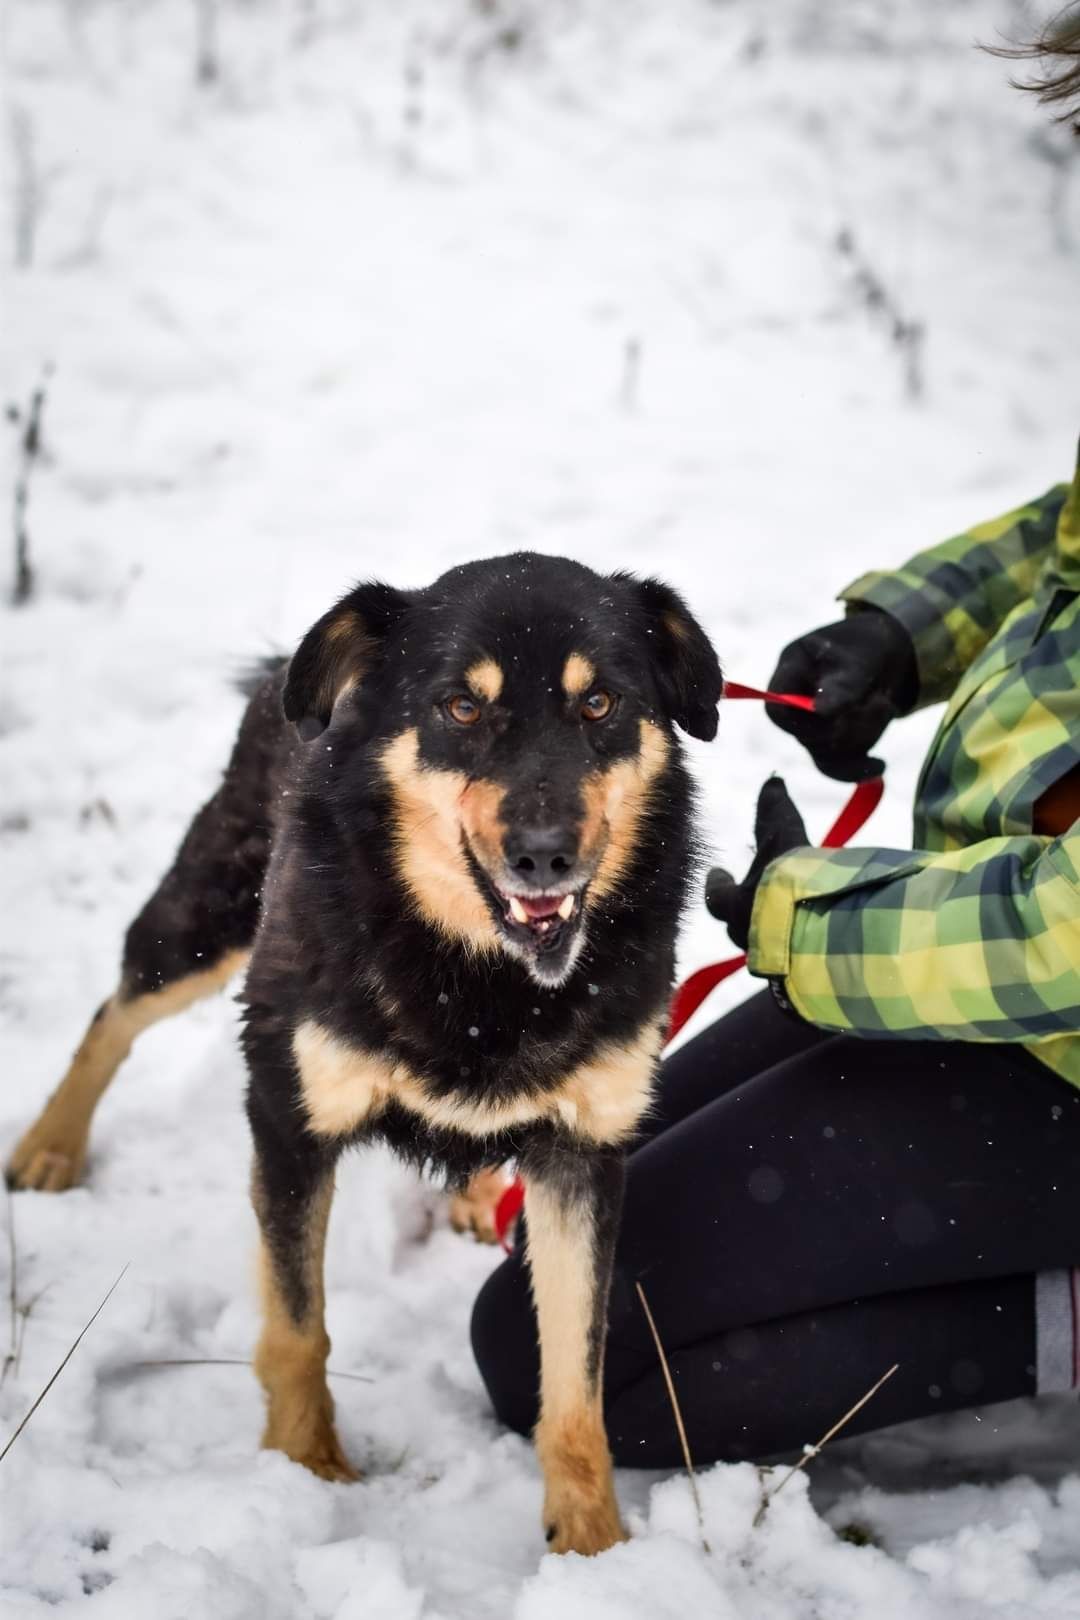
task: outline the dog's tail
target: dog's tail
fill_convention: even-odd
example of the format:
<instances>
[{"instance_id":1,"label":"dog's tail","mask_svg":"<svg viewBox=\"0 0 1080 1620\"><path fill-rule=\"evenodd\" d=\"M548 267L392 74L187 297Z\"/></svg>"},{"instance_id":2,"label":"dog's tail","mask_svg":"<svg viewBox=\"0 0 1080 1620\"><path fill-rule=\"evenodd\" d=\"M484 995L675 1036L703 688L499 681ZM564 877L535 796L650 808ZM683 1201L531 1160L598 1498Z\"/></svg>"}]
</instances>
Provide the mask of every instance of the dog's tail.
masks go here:
<instances>
[{"instance_id":1,"label":"dog's tail","mask_svg":"<svg viewBox=\"0 0 1080 1620\"><path fill-rule=\"evenodd\" d=\"M282 674L289 661L288 656L283 654L269 654L253 660L241 666L233 676L231 684L246 698L250 699L269 681Z\"/></svg>"}]
</instances>

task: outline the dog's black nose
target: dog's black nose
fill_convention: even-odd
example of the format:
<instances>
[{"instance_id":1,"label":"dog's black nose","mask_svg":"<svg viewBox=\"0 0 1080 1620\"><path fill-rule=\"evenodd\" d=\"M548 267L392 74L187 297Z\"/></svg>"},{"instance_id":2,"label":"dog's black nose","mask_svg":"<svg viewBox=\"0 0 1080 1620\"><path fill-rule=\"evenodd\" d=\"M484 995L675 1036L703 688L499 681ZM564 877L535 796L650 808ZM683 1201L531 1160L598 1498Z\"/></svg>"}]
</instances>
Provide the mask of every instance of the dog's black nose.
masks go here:
<instances>
[{"instance_id":1,"label":"dog's black nose","mask_svg":"<svg viewBox=\"0 0 1080 1620\"><path fill-rule=\"evenodd\" d=\"M527 888L546 889L562 885L573 872L577 863L576 838L566 826L554 825L522 827L510 833L504 841L504 853L509 871Z\"/></svg>"}]
</instances>

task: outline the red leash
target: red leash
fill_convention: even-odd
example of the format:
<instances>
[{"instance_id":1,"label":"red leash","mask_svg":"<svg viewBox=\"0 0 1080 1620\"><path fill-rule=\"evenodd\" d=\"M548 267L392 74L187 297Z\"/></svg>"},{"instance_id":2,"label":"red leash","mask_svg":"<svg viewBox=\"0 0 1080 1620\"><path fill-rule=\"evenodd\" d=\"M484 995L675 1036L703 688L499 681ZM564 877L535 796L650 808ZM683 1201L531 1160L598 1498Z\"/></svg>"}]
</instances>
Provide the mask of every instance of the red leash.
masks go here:
<instances>
[{"instance_id":1,"label":"red leash","mask_svg":"<svg viewBox=\"0 0 1080 1620\"><path fill-rule=\"evenodd\" d=\"M706 966L692 973L675 991L670 1005L666 1044L671 1042L718 984L745 966L748 957L742 953ZM824 838L822 848L842 848L861 830L880 802L884 792L884 778L880 776L857 784ZM525 1185L517 1176L508 1186L497 1204L494 1219L499 1241L506 1252L512 1252L506 1235L524 1205ZM814 698L798 694L776 693L724 681L723 699L754 699L811 711L815 708Z\"/></svg>"},{"instance_id":2,"label":"red leash","mask_svg":"<svg viewBox=\"0 0 1080 1620\"><path fill-rule=\"evenodd\" d=\"M815 706L814 698L799 694L775 693L728 681L723 684L723 696L724 700L737 699L750 699L770 702L778 705L798 708L812 712Z\"/></svg>"}]
</instances>

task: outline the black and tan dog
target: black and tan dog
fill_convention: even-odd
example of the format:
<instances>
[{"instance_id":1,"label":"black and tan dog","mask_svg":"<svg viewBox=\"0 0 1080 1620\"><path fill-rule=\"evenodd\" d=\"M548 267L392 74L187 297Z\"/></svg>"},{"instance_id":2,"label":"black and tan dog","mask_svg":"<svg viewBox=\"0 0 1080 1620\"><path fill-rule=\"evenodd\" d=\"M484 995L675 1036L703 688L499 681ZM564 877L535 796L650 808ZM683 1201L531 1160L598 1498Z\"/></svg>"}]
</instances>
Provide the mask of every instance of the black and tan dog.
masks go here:
<instances>
[{"instance_id":1,"label":"black and tan dog","mask_svg":"<svg viewBox=\"0 0 1080 1620\"><path fill-rule=\"evenodd\" d=\"M678 596L665 586L532 553L459 566L426 590L403 593L378 583L359 585L312 627L287 667L269 670L253 692L222 787L196 817L165 880L127 933L120 989L97 1013L64 1081L15 1151L8 1173L18 1186L61 1189L80 1174L92 1110L138 1032L223 984L250 951L244 1036L255 1159L253 1191L263 1242L265 1321L255 1363L269 1400L265 1443L331 1479L355 1478L336 1436L327 1384L322 1261L336 1159L345 1145L378 1138L457 1185L512 1156L526 1179L528 1247L541 1341L542 1409L535 1440L545 1479L544 1523L554 1549L594 1553L622 1537L600 1402L605 1315L626 1145L649 1098L673 975L674 938L691 866L691 788L672 725L703 739L715 735L721 678L713 648Z\"/></svg>"}]
</instances>

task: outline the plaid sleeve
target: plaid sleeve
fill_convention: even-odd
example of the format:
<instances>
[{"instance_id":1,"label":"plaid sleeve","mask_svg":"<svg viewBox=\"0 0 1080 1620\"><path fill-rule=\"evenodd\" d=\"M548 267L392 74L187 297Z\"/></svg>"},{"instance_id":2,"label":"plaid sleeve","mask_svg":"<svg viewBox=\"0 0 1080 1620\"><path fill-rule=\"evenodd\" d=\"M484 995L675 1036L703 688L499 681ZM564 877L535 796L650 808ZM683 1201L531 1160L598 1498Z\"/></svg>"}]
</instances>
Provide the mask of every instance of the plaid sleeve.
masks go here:
<instances>
[{"instance_id":1,"label":"plaid sleeve","mask_svg":"<svg viewBox=\"0 0 1080 1620\"><path fill-rule=\"evenodd\" d=\"M1056 840L1032 835L989 839L949 853L801 849L772 862L758 888L752 922L748 965L758 976L781 977L793 1008L816 1026L858 1035L1026 1043L1074 1033L1080 1026L1080 822Z\"/></svg>"},{"instance_id":2,"label":"plaid sleeve","mask_svg":"<svg viewBox=\"0 0 1080 1620\"><path fill-rule=\"evenodd\" d=\"M852 605L867 604L886 611L905 626L914 642L920 680L920 706L947 699L959 679L1015 607L1032 595L1041 567L1054 552L1058 517L1069 493L1069 485L1058 485L1036 500L922 552L896 571L867 573L845 589L839 598Z\"/></svg>"}]
</instances>

